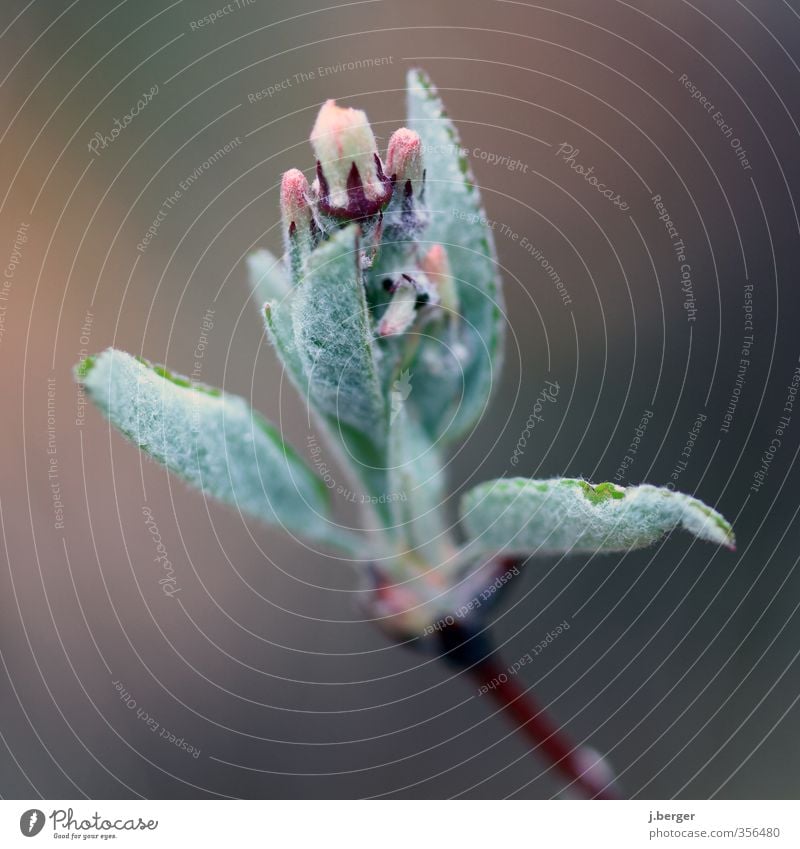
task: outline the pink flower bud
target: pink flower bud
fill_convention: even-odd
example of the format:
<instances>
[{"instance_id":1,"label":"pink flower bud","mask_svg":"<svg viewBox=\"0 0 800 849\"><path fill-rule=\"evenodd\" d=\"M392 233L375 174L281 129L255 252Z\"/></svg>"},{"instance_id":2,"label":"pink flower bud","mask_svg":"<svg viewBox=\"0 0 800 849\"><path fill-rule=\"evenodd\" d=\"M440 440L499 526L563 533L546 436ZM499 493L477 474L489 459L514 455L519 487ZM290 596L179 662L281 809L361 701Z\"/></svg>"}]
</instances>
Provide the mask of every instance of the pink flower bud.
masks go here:
<instances>
[{"instance_id":1,"label":"pink flower bud","mask_svg":"<svg viewBox=\"0 0 800 849\"><path fill-rule=\"evenodd\" d=\"M284 241L293 278L298 281L301 275L305 259L313 249L316 229L310 202L310 190L308 182L303 173L297 169L291 169L283 175L280 194Z\"/></svg>"},{"instance_id":2,"label":"pink flower bud","mask_svg":"<svg viewBox=\"0 0 800 849\"><path fill-rule=\"evenodd\" d=\"M399 128L390 138L387 151L386 172L404 196L413 195L419 199L422 191L424 175L421 138L417 133L406 128Z\"/></svg>"},{"instance_id":3,"label":"pink flower bud","mask_svg":"<svg viewBox=\"0 0 800 849\"><path fill-rule=\"evenodd\" d=\"M419 264L421 269L438 293L441 306L446 310L453 321L459 316L459 300L456 285L451 272L449 260L446 250L442 244L433 244Z\"/></svg>"},{"instance_id":4,"label":"pink flower bud","mask_svg":"<svg viewBox=\"0 0 800 849\"><path fill-rule=\"evenodd\" d=\"M317 160L317 180L315 185L319 198L319 207L323 212L340 218L359 219L379 213L391 198L392 190L391 182L384 174L373 133L364 112L356 109L338 107L334 100L329 100L321 107L310 138Z\"/></svg>"},{"instance_id":5,"label":"pink flower bud","mask_svg":"<svg viewBox=\"0 0 800 849\"><path fill-rule=\"evenodd\" d=\"M420 265L423 271L428 275L431 280L436 280L442 276L450 276L450 270L449 259L443 245L437 243L432 245L422 259Z\"/></svg>"},{"instance_id":6,"label":"pink flower bud","mask_svg":"<svg viewBox=\"0 0 800 849\"><path fill-rule=\"evenodd\" d=\"M309 184L304 174L299 169L289 169L283 176L281 184L280 197L281 212L285 232L291 236L298 228L309 229L312 216L312 212L309 202Z\"/></svg>"}]
</instances>

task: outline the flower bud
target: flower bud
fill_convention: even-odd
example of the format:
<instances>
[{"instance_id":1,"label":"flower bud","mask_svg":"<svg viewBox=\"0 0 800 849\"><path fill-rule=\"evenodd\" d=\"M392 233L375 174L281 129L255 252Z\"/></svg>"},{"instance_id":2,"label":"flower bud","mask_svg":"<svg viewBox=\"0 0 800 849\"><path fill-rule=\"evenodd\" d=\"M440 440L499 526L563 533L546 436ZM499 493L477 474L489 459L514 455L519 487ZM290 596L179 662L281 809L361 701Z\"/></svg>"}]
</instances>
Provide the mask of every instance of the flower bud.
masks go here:
<instances>
[{"instance_id":1,"label":"flower bud","mask_svg":"<svg viewBox=\"0 0 800 849\"><path fill-rule=\"evenodd\" d=\"M280 197L282 218L285 230L290 233L299 227L308 227L311 219L311 208L309 202L309 184L304 174L299 169L289 169L283 176L281 184Z\"/></svg>"},{"instance_id":2,"label":"flower bud","mask_svg":"<svg viewBox=\"0 0 800 849\"><path fill-rule=\"evenodd\" d=\"M320 209L325 213L339 218L360 219L379 213L392 197L392 183L384 174L372 130L363 111L337 106L334 100L328 100L321 108L311 134L310 140L317 159L317 180L315 184Z\"/></svg>"},{"instance_id":3,"label":"flower bud","mask_svg":"<svg viewBox=\"0 0 800 849\"><path fill-rule=\"evenodd\" d=\"M385 227L388 241L409 241L415 239L425 228L429 219L424 203L425 172L423 167L422 144L420 136L415 132L406 128L401 128L392 135L388 143L386 171L391 180L393 187L392 201L385 213L386 221Z\"/></svg>"},{"instance_id":4,"label":"flower bud","mask_svg":"<svg viewBox=\"0 0 800 849\"><path fill-rule=\"evenodd\" d=\"M424 175L421 138L417 133L406 128L399 128L390 138L387 150L386 174L392 179L397 191L401 192L403 197L412 195L416 198L421 198L424 182Z\"/></svg>"},{"instance_id":5,"label":"flower bud","mask_svg":"<svg viewBox=\"0 0 800 849\"><path fill-rule=\"evenodd\" d=\"M383 337L403 333L411 324L414 320L418 297L416 288L411 279L403 275L393 287L392 297L386 310L378 325L378 334Z\"/></svg>"},{"instance_id":6,"label":"flower bud","mask_svg":"<svg viewBox=\"0 0 800 849\"><path fill-rule=\"evenodd\" d=\"M392 296L388 306L378 326L378 335L387 336L403 333L413 322L416 312L428 306L439 305L439 296L436 290L423 274L413 277L403 273L393 282L388 277L385 286Z\"/></svg>"},{"instance_id":7,"label":"flower bud","mask_svg":"<svg viewBox=\"0 0 800 849\"><path fill-rule=\"evenodd\" d=\"M313 247L313 237L315 228L312 209L309 202L310 194L309 184L303 173L297 169L291 169L283 175L280 193L282 222L286 249L293 274L301 273L302 263Z\"/></svg>"},{"instance_id":8,"label":"flower bud","mask_svg":"<svg viewBox=\"0 0 800 849\"><path fill-rule=\"evenodd\" d=\"M459 315L459 299L456 284L452 276L447 252L442 244L434 244L423 257L419 266L438 293L440 303L447 313L450 320L455 322Z\"/></svg>"}]
</instances>

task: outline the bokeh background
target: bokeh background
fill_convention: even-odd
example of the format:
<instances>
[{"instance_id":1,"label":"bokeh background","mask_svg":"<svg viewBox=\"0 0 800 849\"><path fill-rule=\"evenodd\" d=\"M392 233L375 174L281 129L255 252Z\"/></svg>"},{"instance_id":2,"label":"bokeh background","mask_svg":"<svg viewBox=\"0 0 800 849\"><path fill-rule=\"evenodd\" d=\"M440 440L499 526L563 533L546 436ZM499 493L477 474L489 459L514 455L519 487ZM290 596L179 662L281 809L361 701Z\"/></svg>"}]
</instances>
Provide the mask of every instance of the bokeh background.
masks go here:
<instances>
[{"instance_id":1,"label":"bokeh background","mask_svg":"<svg viewBox=\"0 0 800 849\"><path fill-rule=\"evenodd\" d=\"M307 137L319 105L330 96L367 110L382 144L403 120L405 71L420 64L434 77L459 128L495 231L509 320L505 363L490 410L448 466L454 492L477 480L513 474L667 483L695 427L698 433L675 485L718 507L735 523L740 548L734 555L676 533L653 549L621 556L546 558L530 562L495 615L494 633L510 663L565 618L572 627L518 675L571 734L609 757L628 795L639 797L796 797L800 790L800 643L797 509L800 406L794 411L757 492L751 488L780 421L800 350L797 285L800 85L800 11L795 0L464 2L457 0L359 0L349 3L234 1L214 24L196 25L223 2L5 0L0 17L2 335L0 339L0 793L5 797L551 797L563 790L558 778L464 677L435 659L389 643L358 611L355 572L190 491L127 445L77 394L70 370L81 354L115 345L190 373L206 310L215 310L202 367L204 380L245 396L303 446L304 410L281 377L250 299L243 257L256 246L280 250L277 186L285 168L312 166ZM150 507L182 588L179 599L164 596L142 507ZM165 199L220 147L241 141L190 185L143 252L137 249ZM515 470L509 460L546 379L562 386ZM680 269L652 196L660 195L685 244L696 314L686 311ZM626 200L627 211L612 205L558 157L562 143ZM155 85L158 93L113 142L94 154L88 146ZM615 479L641 418L653 412L633 462ZM153 735L144 714L183 740L200 755ZM741 367L747 297L752 297L753 343ZM566 302L527 244L535 246L565 284ZM709 112L683 83L689 80L714 106ZM58 485L64 517L54 512L52 484ZM513 168L490 163L488 153L517 161Z\"/></svg>"}]
</instances>

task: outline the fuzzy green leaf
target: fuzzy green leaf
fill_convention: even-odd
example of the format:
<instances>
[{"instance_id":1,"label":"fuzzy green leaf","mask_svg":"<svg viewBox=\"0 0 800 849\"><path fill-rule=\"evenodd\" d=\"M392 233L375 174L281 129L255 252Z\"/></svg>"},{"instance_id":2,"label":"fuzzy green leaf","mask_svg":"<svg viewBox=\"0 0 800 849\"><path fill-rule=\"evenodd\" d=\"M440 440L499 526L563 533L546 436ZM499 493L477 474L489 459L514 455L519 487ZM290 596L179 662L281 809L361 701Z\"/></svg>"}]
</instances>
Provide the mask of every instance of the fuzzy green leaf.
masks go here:
<instances>
[{"instance_id":1,"label":"fuzzy green leaf","mask_svg":"<svg viewBox=\"0 0 800 849\"><path fill-rule=\"evenodd\" d=\"M730 524L717 512L692 496L649 485L643 485L624 488L611 483L592 484L578 479L533 480L522 478L502 478L476 486L464 495L461 502L462 522L475 549L482 551L504 551L524 553L620 551L647 546L657 541L666 533L679 526L701 539L734 548L735 540Z\"/></svg>"},{"instance_id":2,"label":"fuzzy green leaf","mask_svg":"<svg viewBox=\"0 0 800 849\"><path fill-rule=\"evenodd\" d=\"M294 293L292 292L280 301L268 301L263 305L266 332L280 360L297 390L305 402L309 400L308 387L308 381L296 346L292 316L293 299Z\"/></svg>"},{"instance_id":3,"label":"fuzzy green leaf","mask_svg":"<svg viewBox=\"0 0 800 849\"><path fill-rule=\"evenodd\" d=\"M446 333L440 341L428 340L420 351L421 362L435 367L428 372L419 368L414 400L430 433L449 442L459 438L480 418L499 372L504 330L504 312L492 230L487 225L480 195L461 147L457 132L445 111L436 89L423 71L414 69L408 74L408 124L422 139L426 173L425 200L430 213L430 223L422 236L423 242L440 243L446 247L458 293L463 352L454 351Z\"/></svg>"},{"instance_id":4,"label":"fuzzy green leaf","mask_svg":"<svg viewBox=\"0 0 800 849\"><path fill-rule=\"evenodd\" d=\"M199 384L118 350L110 349L84 361L76 368L76 377L84 386L89 397L118 430L148 454L196 488L263 521L284 526L293 531L349 551L354 548L351 540L328 520L329 502L325 487L290 446L284 443L276 429L239 397Z\"/></svg>"},{"instance_id":5,"label":"fuzzy green leaf","mask_svg":"<svg viewBox=\"0 0 800 849\"><path fill-rule=\"evenodd\" d=\"M387 429L386 405L379 386L372 336L361 274L357 226L352 226L338 232L313 252L308 260L305 278L294 295L293 318L295 346L307 380L311 399L321 411L349 425L366 436L377 446L385 445Z\"/></svg>"},{"instance_id":6,"label":"fuzzy green leaf","mask_svg":"<svg viewBox=\"0 0 800 849\"><path fill-rule=\"evenodd\" d=\"M246 261L249 281L254 296L260 307L267 301L279 300L287 295L291 287L291 283L284 266L283 262L266 249L259 249L248 256Z\"/></svg>"},{"instance_id":7,"label":"fuzzy green leaf","mask_svg":"<svg viewBox=\"0 0 800 849\"><path fill-rule=\"evenodd\" d=\"M355 244L356 230L345 230L316 250L305 279L284 297L264 304L264 315L267 334L292 382L305 403L316 412L318 421L327 433L334 457L344 464L349 464L364 484L364 495L385 492L386 486L385 405L376 387L375 368L372 358L372 342L356 263ZM339 400L335 389L340 377L336 372L337 364L315 354L317 344L326 338L313 333L315 323L333 335L334 347L343 346L350 350L340 376L356 383L356 391L363 392L367 400L350 409L343 395ZM336 325L335 309L348 310L349 326ZM385 521L390 517L387 504L372 505ZM357 418L351 414L365 406L374 412Z\"/></svg>"},{"instance_id":8,"label":"fuzzy green leaf","mask_svg":"<svg viewBox=\"0 0 800 849\"><path fill-rule=\"evenodd\" d=\"M445 477L438 449L430 440L405 402L411 387L411 376L404 372L392 387L392 424L389 439L389 485L393 519L401 536L416 555L434 564L443 562L449 554L449 536L444 523Z\"/></svg>"}]
</instances>

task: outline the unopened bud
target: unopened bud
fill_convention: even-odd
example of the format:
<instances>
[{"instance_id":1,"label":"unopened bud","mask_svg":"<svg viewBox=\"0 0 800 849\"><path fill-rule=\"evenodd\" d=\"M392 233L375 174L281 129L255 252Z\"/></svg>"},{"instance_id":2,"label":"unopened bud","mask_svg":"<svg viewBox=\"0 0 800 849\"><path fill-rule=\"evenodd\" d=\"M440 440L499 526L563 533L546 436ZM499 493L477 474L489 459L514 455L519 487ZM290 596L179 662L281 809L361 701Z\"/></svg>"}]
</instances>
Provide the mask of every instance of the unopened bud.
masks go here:
<instances>
[{"instance_id":1,"label":"unopened bud","mask_svg":"<svg viewBox=\"0 0 800 849\"><path fill-rule=\"evenodd\" d=\"M394 132L389 141L387 152L386 172L395 184L395 190L406 196L412 195L417 198L421 198L424 182L424 175L421 138L417 133L406 128L401 128Z\"/></svg>"},{"instance_id":2,"label":"unopened bud","mask_svg":"<svg viewBox=\"0 0 800 849\"><path fill-rule=\"evenodd\" d=\"M304 174L299 169L291 169L283 175L281 186L281 210L285 244L293 274L301 272L303 261L313 247L313 238L314 228L313 213L310 202L309 184Z\"/></svg>"},{"instance_id":3,"label":"unopened bud","mask_svg":"<svg viewBox=\"0 0 800 849\"><path fill-rule=\"evenodd\" d=\"M321 108L311 134L311 143L317 159L317 190L320 209L326 214L341 218L360 219L379 213L392 197L391 181L385 176L373 133L363 110L338 107L334 100L328 100Z\"/></svg>"},{"instance_id":4,"label":"unopened bud","mask_svg":"<svg viewBox=\"0 0 800 849\"><path fill-rule=\"evenodd\" d=\"M410 326L414 319L418 298L417 289L411 279L403 275L394 286L391 300L378 326L378 334L383 337L402 333Z\"/></svg>"},{"instance_id":5,"label":"unopened bud","mask_svg":"<svg viewBox=\"0 0 800 849\"><path fill-rule=\"evenodd\" d=\"M456 284L452 276L448 255L443 245L434 243L420 262L420 267L428 279L433 285L438 293L441 306L445 309L451 320L457 320L459 313L459 299Z\"/></svg>"},{"instance_id":6,"label":"unopened bud","mask_svg":"<svg viewBox=\"0 0 800 849\"><path fill-rule=\"evenodd\" d=\"M392 135L388 143L386 171L392 182L394 192L391 203L386 211L386 232L388 241L406 241L415 239L425 228L429 219L424 203L425 172L423 162L421 137L415 132L406 128L401 128Z\"/></svg>"},{"instance_id":7,"label":"unopened bud","mask_svg":"<svg viewBox=\"0 0 800 849\"><path fill-rule=\"evenodd\" d=\"M309 184L304 174L299 169L289 169L283 176L281 184L280 197L282 218L285 231L289 234L299 227L309 227L312 213L309 201Z\"/></svg>"}]
</instances>

